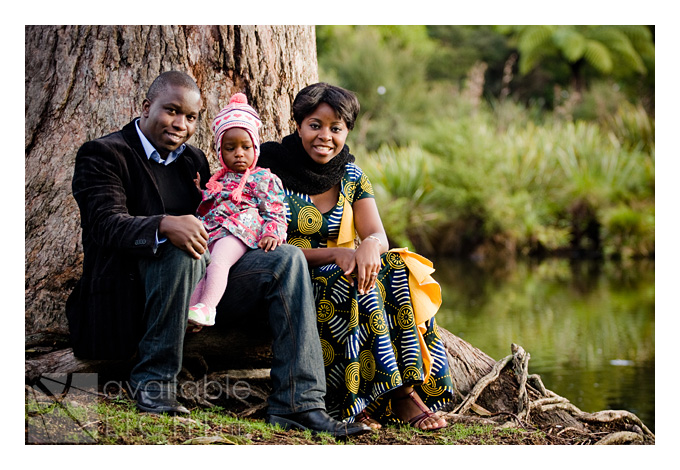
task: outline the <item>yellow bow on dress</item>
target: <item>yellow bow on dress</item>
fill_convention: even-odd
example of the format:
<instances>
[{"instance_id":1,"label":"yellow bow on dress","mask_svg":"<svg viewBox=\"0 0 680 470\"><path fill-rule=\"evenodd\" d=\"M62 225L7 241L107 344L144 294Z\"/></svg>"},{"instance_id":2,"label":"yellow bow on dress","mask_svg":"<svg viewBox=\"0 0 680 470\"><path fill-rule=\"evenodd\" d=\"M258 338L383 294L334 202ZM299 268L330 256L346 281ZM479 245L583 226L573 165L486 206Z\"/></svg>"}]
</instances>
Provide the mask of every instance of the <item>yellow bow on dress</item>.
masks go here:
<instances>
[{"instance_id":1,"label":"yellow bow on dress","mask_svg":"<svg viewBox=\"0 0 680 470\"><path fill-rule=\"evenodd\" d=\"M327 239L327 246L330 247L355 248L355 243L356 233L354 224L353 211L352 206L345 197L344 199L343 206L343 214L341 220L338 239L337 240Z\"/></svg>"},{"instance_id":2,"label":"yellow bow on dress","mask_svg":"<svg viewBox=\"0 0 680 470\"><path fill-rule=\"evenodd\" d=\"M425 374L424 382L428 380L432 369L433 361L424 339L424 334L427 330L426 324L438 311L442 303L441 286L430 276L435 270L431 261L424 257L410 251L406 248L396 248L388 251L399 254L409 270L409 288L422 357ZM352 206L345 198L338 239L327 241L327 247L338 247L355 248L356 233L354 223Z\"/></svg>"},{"instance_id":3,"label":"yellow bow on dress","mask_svg":"<svg viewBox=\"0 0 680 470\"><path fill-rule=\"evenodd\" d=\"M438 311L442 303L441 286L430 276L435 270L431 261L424 257L409 251L406 247L389 250L399 254L409 270L409 287L415 320L417 327L425 374L424 382L428 379L432 370L433 361L424 339L424 334L427 330L426 324Z\"/></svg>"}]
</instances>

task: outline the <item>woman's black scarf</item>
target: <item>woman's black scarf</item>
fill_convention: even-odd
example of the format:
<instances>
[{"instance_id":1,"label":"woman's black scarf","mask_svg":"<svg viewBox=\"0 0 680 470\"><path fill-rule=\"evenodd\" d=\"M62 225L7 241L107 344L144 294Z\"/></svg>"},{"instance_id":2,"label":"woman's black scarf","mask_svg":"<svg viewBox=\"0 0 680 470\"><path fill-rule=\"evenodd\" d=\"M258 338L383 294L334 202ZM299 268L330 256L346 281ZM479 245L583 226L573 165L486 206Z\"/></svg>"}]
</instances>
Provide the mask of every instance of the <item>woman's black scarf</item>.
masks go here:
<instances>
[{"instance_id":1,"label":"woman's black scarf","mask_svg":"<svg viewBox=\"0 0 680 470\"><path fill-rule=\"evenodd\" d=\"M295 132L283 138L281 143L269 142L262 144L261 151L258 161L258 166L269 169L281 179L284 186L289 190L310 195L314 195L324 193L340 182L344 174L346 164L355 161L355 157L349 153L349 147L345 145L339 154L325 164L320 164L314 161L305 151L299 133Z\"/></svg>"}]
</instances>

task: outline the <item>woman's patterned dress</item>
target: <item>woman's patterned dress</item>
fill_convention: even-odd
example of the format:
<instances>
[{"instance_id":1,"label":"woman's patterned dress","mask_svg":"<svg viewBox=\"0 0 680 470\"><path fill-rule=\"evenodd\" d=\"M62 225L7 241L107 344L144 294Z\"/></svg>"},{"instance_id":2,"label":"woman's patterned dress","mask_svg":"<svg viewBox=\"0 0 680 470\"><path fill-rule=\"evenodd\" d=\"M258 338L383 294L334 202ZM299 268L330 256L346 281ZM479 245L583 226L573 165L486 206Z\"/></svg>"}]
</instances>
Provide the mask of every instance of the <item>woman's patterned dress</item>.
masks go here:
<instances>
[{"instance_id":1,"label":"woman's patterned dress","mask_svg":"<svg viewBox=\"0 0 680 470\"><path fill-rule=\"evenodd\" d=\"M364 409L376 419L389 419L390 414L384 394L404 384L412 385L428 407L434 411L452 399L453 391L446 353L433 316L422 326L420 338L415 321L409 286L409 272L400 253L391 251L382 255L382 265L375 288L362 296L348 283L339 267L332 264L311 269L317 308L317 317L327 381L327 393L326 400L329 413L336 418L351 420ZM334 208L326 214L321 214L308 195L286 191L288 243L303 248L328 247L328 240L337 240L346 199L350 204L365 197L374 197L371 183L358 166L349 162L342 180L339 200ZM423 356L430 358L431 370L428 378L424 365ZM429 353L421 351L424 345Z\"/></svg>"}]
</instances>

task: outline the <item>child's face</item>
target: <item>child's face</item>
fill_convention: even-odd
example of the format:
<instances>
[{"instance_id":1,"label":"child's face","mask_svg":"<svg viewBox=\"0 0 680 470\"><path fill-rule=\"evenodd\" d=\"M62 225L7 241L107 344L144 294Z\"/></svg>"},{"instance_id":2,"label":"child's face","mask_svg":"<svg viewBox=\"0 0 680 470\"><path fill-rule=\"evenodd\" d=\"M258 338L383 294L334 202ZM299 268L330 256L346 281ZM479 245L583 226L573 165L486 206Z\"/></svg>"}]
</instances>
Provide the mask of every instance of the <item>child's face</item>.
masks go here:
<instances>
[{"instance_id":1,"label":"child's face","mask_svg":"<svg viewBox=\"0 0 680 470\"><path fill-rule=\"evenodd\" d=\"M224 163L230 170L242 173L246 171L252 164L255 158L255 150L251 139L247 131L241 128L230 128L223 134L221 144L221 152Z\"/></svg>"}]
</instances>

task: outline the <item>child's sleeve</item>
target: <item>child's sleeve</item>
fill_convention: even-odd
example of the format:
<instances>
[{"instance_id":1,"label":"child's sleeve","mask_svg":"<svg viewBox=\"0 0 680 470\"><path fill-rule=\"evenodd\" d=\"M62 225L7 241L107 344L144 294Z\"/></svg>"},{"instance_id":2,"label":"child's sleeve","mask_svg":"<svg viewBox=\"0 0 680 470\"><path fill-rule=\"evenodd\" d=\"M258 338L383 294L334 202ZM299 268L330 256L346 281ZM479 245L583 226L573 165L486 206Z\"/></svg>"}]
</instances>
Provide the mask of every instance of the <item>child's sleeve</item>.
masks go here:
<instances>
[{"instance_id":1,"label":"child's sleeve","mask_svg":"<svg viewBox=\"0 0 680 470\"><path fill-rule=\"evenodd\" d=\"M281 181L274 173L269 173L269 181L266 193L261 194L260 213L265 223L262 234L265 236L273 237L281 241L286 241L287 229L285 201L285 195Z\"/></svg>"},{"instance_id":2,"label":"child's sleeve","mask_svg":"<svg viewBox=\"0 0 680 470\"><path fill-rule=\"evenodd\" d=\"M206 188L202 192L202 201L198 206L196 215L200 218L205 216L214 207L216 200L216 196L211 194Z\"/></svg>"}]
</instances>

